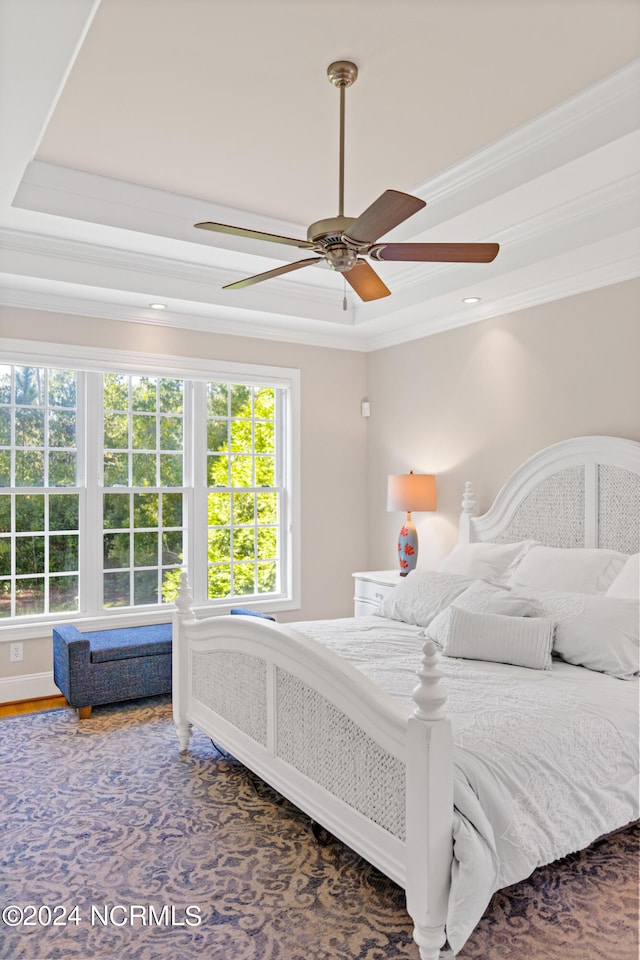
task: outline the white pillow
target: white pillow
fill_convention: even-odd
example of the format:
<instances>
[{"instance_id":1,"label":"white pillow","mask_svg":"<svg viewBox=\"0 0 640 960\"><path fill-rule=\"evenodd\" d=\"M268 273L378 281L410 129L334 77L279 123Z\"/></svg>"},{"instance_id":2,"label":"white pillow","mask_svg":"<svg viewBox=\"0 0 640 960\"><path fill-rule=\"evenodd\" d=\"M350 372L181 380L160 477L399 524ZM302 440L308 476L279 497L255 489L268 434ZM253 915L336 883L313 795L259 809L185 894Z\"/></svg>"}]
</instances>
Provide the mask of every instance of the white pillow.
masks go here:
<instances>
[{"instance_id":1,"label":"white pillow","mask_svg":"<svg viewBox=\"0 0 640 960\"><path fill-rule=\"evenodd\" d=\"M623 598L640 598L640 552L628 558L628 559L620 572L607 589L605 596Z\"/></svg>"},{"instance_id":2,"label":"white pillow","mask_svg":"<svg viewBox=\"0 0 640 960\"><path fill-rule=\"evenodd\" d=\"M452 606L448 633L443 648L443 654L447 656L512 664L537 669L551 669L551 653L553 641L554 625L552 620L529 617L514 617L495 614L475 613Z\"/></svg>"},{"instance_id":3,"label":"white pillow","mask_svg":"<svg viewBox=\"0 0 640 960\"><path fill-rule=\"evenodd\" d=\"M609 586L620 572L627 560L627 555L611 550L588 548L557 548L535 545L527 552L511 577L508 586L544 590L563 591L587 594L605 594Z\"/></svg>"},{"instance_id":4,"label":"white pillow","mask_svg":"<svg viewBox=\"0 0 640 960\"><path fill-rule=\"evenodd\" d=\"M442 560L438 566L438 571L457 574L505 585L512 571L526 553L537 541L527 540L508 544L480 543L458 544L449 555Z\"/></svg>"},{"instance_id":5,"label":"white pillow","mask_svg":"<svg viewBox=\"0 0 640 960\"><path fill-rule=\"evenodd\" d=\"M536 597L539 615L555 620L556 626L553 653L568 662L623 679L631 679L640 672L640 605L637 600L596 595L548 592L540 594Z\"/></svg>"},{"instance_id":6,"label":"white pillow","mask_svg":"<svg viewBox=\"0 0 640 960\"><path fill-rule=\"evenodd\" d=\"M435 616L446 607L473 582L470 578L431 571L423 571L413 570L406 578L402 578L398 584L383 600L375 612L376 615L424 627L428 626Z\"/></svg>"},{"instance_id":7,"label":"white pillow","mask_svg":"<svg viewBox=\"0 0 640 960\"><path fill-rule=\"evenodd\" d=\"M431 623L428 628L427 635L437 643L443 645L448 634L452 608L457 608L476 613L489 613L510 616L527 616L535 614L536 606L532 599L524 597L504 588L481 581L475 581L454 600L450 606L440 612Z\"/></svg>"}]
</instances>

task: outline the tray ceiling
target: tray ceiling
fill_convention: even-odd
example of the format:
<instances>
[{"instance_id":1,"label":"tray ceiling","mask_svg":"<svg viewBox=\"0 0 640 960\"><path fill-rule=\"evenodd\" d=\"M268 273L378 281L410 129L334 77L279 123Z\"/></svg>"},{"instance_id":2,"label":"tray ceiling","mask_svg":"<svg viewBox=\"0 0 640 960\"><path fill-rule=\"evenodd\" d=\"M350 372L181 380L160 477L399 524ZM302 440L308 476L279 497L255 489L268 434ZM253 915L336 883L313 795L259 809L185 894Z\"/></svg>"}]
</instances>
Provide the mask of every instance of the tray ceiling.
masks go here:
<instances>
[{"instance_id":1,"label":"tray ceiling","mask_svg":"<svg viewBox=\"0 0 640 960\"><path fill-rule=\"evenodd\" d=\"M2 303L359 349L380 347L640 275L640 129L640 7L629 0L565 0L507 3L502 0L325 0L318 4L289 0L72 0L1 0L0 124L12 133L0 142L0 158L7 175L0 190ZM353 59L360 77L347 94L345 213L356 216L387 187L413 193L428 202L425 209L388 235L398 241L498 241L502 247L494 264L375 264L393 295L365 305L344 288L343 277L320 265L239 291L222 291L222 285L304 256L294 248L195 231L195 221L214 220L304 238L309 223L338 213L338 94L325 77L327 65L334 59ZM168 304L161 316L148 307L153 300ZM482 298L475 306L461 303L469 295Z\"/></svg>"}]
</instances>

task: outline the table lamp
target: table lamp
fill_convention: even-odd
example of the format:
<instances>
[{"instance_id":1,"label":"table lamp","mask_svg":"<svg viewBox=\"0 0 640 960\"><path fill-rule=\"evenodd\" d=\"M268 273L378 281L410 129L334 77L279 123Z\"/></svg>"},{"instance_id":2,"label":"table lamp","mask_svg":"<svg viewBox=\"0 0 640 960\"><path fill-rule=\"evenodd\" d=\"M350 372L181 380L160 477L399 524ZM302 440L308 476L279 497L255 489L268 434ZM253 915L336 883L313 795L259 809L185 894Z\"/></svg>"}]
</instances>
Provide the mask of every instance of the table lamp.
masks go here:
<instances>
[{"instance_id":1,"label":"table lamp","mask_svg":"<svg viewBox=\"0 0 640 960\"><path fill-rule=\"evenodd\" d=\"M399 510L408 512L400 532L398 542L398 553L401 576L405 576L416 567L418 552L418 540L416 528L411 519L412 511L434 511L436 507L436 494L435 475L415 474L411 470L409 474L389 475L388 484L387 511Z\"/></svg>"}]
</instances>

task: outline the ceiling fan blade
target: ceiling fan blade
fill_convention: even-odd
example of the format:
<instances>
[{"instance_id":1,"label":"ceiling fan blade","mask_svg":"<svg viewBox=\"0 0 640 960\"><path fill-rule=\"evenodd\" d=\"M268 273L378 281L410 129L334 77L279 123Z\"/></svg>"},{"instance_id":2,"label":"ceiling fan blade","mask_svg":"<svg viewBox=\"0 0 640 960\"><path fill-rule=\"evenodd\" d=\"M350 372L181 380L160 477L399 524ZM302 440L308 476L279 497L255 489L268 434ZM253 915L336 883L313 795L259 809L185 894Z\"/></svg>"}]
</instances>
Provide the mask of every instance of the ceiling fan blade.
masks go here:
<instances>
[{"instance_id":1,"label":"ceiling fan blade","mask_svg":"<svg viewBox=\"0 0 640 960\"><path fill-rule=\"evenodd\" d=\"M425 201L413 196L394 190L386 190L378 199L374 201L348 229L344 235L356 244L364 245L373 243L380 237L426 206Z\"/></svg>"},{"instance_id":2,"label":"ceiling fan blade","mask_svg":"<svg viewBox=\"0 0 640 960\"><path fill-rule=\"evenodd\" d=\"M495 243L400 243L398 244L377 244L368 251L368 256L375 260L384 261L454 262L483 263L488 263L494 260L499 250L499 245Z\"/></svg>"},{"instance_id":3,"label":"ceiling fan blade","mask_svg":"<svg viewBox=\"0 0 640 960\"><path fill-rule=\"evenodd\" d=\"M212 222L201 222L193 225L197 228L223 233L245 238L261 240L290 245L306 249L312 249L314 245L308 241L259 231Z\"/></svg>"},{"instance_id":4,"label":"ceiling fan blade","mask_svg":"<svg viewBox=\"0 0 640 960\"><path fill-rule=\"evenodd\" d=\"M303 260L294 262L227 285L222 288L226 290L233 289L240 289L287 273L322 261L323 257L314 257Z\"/></svg>"},{"instance_id":5,"label":"ceiling fan blade","mask_svg":"<svg viewBox=\"0 0 640 960\"><path fill-rule=\"evenodd\" d=\"M350 270L342 274L345 279L363 301L370 301L382 298L388 296L391 292L370 265L365 260L358 260L355 266Z\"/></svg>"}]
</instances>

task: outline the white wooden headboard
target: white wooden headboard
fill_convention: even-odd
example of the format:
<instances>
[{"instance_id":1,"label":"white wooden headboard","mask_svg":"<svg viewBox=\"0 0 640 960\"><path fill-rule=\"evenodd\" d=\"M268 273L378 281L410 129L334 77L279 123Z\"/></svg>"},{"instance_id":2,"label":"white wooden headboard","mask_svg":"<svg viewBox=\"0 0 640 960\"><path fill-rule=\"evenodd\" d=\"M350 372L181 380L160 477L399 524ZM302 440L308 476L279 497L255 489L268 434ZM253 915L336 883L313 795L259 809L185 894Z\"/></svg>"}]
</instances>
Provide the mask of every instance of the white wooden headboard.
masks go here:
<instances>
[{"instance_id":1,"label":"white wooden headboard","mask_svg":"<svg viewBox=\"0 0 640 960\"><path fill-rule=\"evenodd\" d=\"M475 495L470 481L465 486L460 523L460 542L512 542L524 539L534 539L548 546L563 547L596 547L613 549L630 554L640 551L640 442L615 437L589 436L560 442L544 449L525 462L505 483L489 510L481 516L475 516Z\"/></svg>"}]
</instances>

